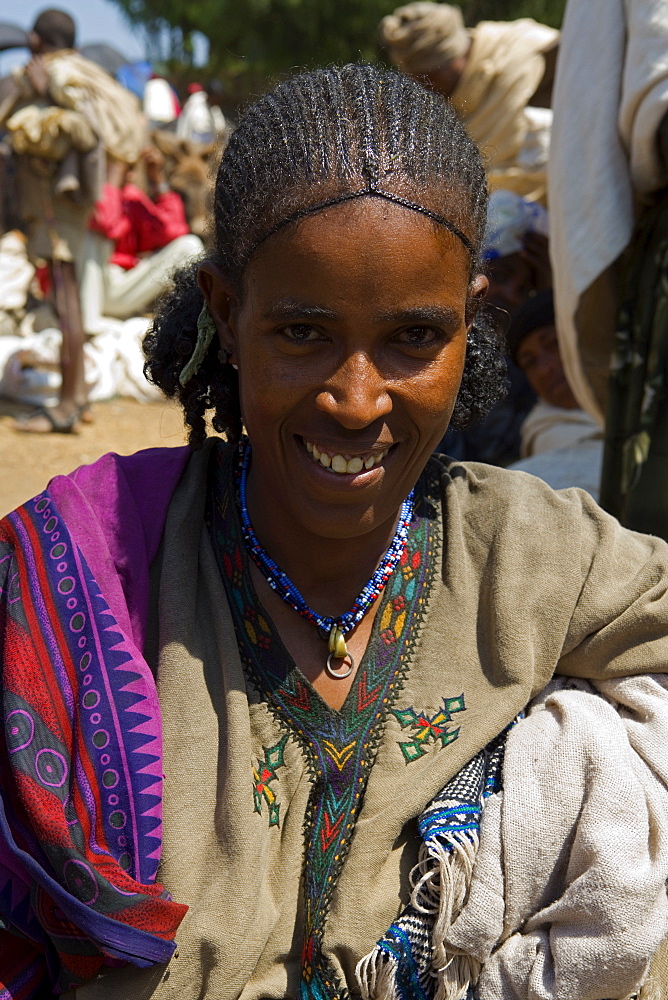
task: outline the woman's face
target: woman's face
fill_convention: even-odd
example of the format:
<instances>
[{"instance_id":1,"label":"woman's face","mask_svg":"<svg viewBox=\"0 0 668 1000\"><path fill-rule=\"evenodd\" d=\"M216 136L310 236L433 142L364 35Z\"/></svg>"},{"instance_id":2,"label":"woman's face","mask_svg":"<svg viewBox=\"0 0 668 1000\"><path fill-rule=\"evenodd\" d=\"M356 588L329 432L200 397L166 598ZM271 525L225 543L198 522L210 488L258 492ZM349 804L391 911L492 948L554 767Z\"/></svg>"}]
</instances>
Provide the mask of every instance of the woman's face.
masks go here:
<instances>
[{"instance_id":1,"label":"woman's face","mask_svg":"<svg viewBox=\"0 0 668 1000\"><path fill-rule=\"evenodd\" d=\"M271 498L277 525L290 523L324 538L354 538L394 518L448 424L461 380L466 348L466 309L470 261L468 252L456 237L419 214L378 199L366 198L324 210L278 232L258 248L246 270L241 300L220 277L204 281L222 344L238 367L243 420L253 448L251 490ZM486 280L480 276L471 290L484 295Z\"/></svg>"}]
</instances>

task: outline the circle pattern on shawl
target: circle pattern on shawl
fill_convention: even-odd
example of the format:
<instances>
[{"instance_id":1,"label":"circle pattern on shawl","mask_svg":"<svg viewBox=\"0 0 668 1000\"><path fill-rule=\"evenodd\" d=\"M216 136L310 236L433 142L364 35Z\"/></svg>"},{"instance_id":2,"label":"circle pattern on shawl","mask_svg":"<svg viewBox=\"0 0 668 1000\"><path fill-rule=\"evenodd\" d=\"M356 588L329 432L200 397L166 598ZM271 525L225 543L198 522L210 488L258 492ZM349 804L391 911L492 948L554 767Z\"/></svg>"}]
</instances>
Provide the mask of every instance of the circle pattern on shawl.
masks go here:
<instances>
[{"instance_id":1,"label":"circle pattern on shawl","mask_svg":"<svg viewBox=\"0 0 668 1000\"><path fill-rule=\"evenodd\" d=\"M100 701L100 695L98 691L94 689L86 691L82 699L83 707L88 710L91 710L97 707Z\"/></svg>"},{"instance_id":2,"label":"circle pattern on shawl","mask_svg":"<svg viewBox=\"0 0 668 1000\"><path fill-rule=\"evenodd\" d=\"M31 743L34 737L35 728L32 716L26 711L22 709L16 709L8 714L6 721L7 737L7 741L10 753L15 753L28 747Z\"/></svg>"},{"instance_id":3,"label":"circle pattern on shawl","mask_svg":"<svg viewBox=\"0 0 668 1000\"><path fill-rule=\"evenodd\" d=\"M68 772L68 767L64 756L55 750L45 749L41 749L37 754L35 758L35 768L40 781L45 785L51 787L59 788L63 786L66 780Z\"/></svg>"},{"instance_id":4,"label":"circle pattern on shawl","mask_svg":"<svg viewBox=\"0 0 668 1000\"><path fill-rule=\"evenodd\" d=\"M100 729L93 734L92 741L95 747L99 749L102 749L108 745L110 739L109 734L106 730Z\"/></svg>"},{"instance_id":5,"label":"circle pattern on shawl","mask_svg":"<svg viewBox=\"0 0 668 1000\"><path fill-rule=\"evenodd\" d=\"M99 891L95 877L89 865L78 859L69 859L64 866L63 872L68 889L78 900L87 905L91 905L98 899Z\"/></svg>"},{"instance_id":6,"label":"circle pattern on shawl","mask_svg":"<svg viewBox=\"0 0 668 1000\"><path fill-rule=\"evenodd\" d=\"M70 627L71 631L76 632L80 632L84 628L85 622L85 617L82 612L78 612L74 615L73 615L70 621Z\"/></svg>"},{"instance_id":7,"label":"circle pattern on shawl","mask_svg":"<svg viewBox=\"0 0 668 1000\"><path fill-rule=\"evenodd\" d=\"M118 783L119 779L119 775L117 771L113 769L108 769L103 772L102 779L103 783L106 788L114 788Z\"/></svg>"}]
</instances>

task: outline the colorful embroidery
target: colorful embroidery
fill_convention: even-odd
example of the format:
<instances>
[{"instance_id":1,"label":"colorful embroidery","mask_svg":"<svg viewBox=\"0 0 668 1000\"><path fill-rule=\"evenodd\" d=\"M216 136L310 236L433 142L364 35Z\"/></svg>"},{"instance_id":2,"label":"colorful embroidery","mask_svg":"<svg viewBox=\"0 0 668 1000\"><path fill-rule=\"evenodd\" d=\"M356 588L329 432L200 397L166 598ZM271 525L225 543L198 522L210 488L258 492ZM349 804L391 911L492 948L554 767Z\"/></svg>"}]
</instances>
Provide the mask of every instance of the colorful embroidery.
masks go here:
<instances>
[{"instance_id":1,"label":"colorful embroidery","mask_svg":"<svg viewBox=\"0 0 668 1000\"><path fill-rule=\"evenodd\" d=\"M280 826L279 819L280 804L276 800L276 792L271 787L271 782L279 780L276 771L284 765L284 748L288 738L286 734L278 744L270 748L263 747L265 755L264 759L258 761L257 768L253 768L253 792L255 812L262 814L262 801L265 800L269 809L269 826Z\"/></svg>"},{"instance_id":2,"label":"colorful embroidery","mask_svg":"<svg viewBox=\"0 0 668 1000\"><path fill-rule=\"evenodd\" d=\"M322 942L332 894L345 860L387 714L402 687L410 662L433 578L437 533L436 507L429 497L438 495L438 484L422 480L415 495L430 491L417 505L404 556L385 587L369 645L344 705L339 712L329 708L293 664L272 624L263 616L250 581L240 524L229 501L232 455L222 449L217 454L210 486L207 521L230 604L244 668L249 681L287 734L297 741L305 756L311 782L311 791L305 817L304 900L305 924L300 995L303 1000L342 1000L348 992L323 954ZM240 562L246 570L239 574Z\"/></svg>"},{"instance_id":3,"label":"colorful embroidery","mask_svg":"<svg viewBox=\"0 0 668 1000\"><path fill-rule=\"evenodd\" d=\"M399 746L407 763L417 760L427 752L426 744L440 742L443 748L454 742L459 736L460 728L452 729L448 727L453 714L465 711L464 693L456 697L443 699L443 708L430 717L426 712L417 713L413 707L404 710L392 709L393 713L403 729L411 729L415 731L414 737L410 741L399 742Z\"/></svg>"}]
</instances>

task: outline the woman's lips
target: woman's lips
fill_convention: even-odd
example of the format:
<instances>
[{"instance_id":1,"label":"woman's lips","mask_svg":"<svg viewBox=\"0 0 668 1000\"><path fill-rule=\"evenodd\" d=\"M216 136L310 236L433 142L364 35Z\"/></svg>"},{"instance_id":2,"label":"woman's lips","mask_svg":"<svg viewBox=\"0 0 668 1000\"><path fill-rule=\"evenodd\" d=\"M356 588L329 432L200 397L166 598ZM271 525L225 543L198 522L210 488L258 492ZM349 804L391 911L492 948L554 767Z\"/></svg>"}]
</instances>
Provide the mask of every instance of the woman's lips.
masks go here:
<instances>
[{"instance_id":1,"label":"woman's lips","mask_svg":"<svg viewBox=\"0 0 668 1000\"><path fill-rule=\"evenodd\" d=\"M355 475L380 465L390 450L389 446L381 451L370 451L355 455L346 454L334 452L306 439L301 438L305 449L313 462L332 472L342 475Z\"/></svg>"}]
</instances>

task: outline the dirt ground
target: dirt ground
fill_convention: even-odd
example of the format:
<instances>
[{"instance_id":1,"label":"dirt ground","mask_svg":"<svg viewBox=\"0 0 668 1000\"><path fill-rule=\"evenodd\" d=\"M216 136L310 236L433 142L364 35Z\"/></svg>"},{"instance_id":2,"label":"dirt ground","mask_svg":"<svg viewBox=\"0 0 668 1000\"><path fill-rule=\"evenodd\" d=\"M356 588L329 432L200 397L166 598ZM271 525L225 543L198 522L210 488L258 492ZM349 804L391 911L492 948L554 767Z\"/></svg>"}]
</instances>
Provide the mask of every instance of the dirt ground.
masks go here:
<instances>
[{"instance_id":1,"label":"dirt ground","mask_svg":"<svg viewBox=\"0 0 668 1000\"><path fill-rule=\"evenodd\" d=\"M14 416L29 409L0 398L0 517L39 492L54 475L68 472L80 465L90 463L109 451L128 454L143 448L159 446L177 446L186 443L180 410L170 402L142 404L129 399L121 399L95 404L93 408L94 423L83 426L80 433L67 435L59 434L34 435L17 433L11 427Z\"/></svg>"}]
</instances>

